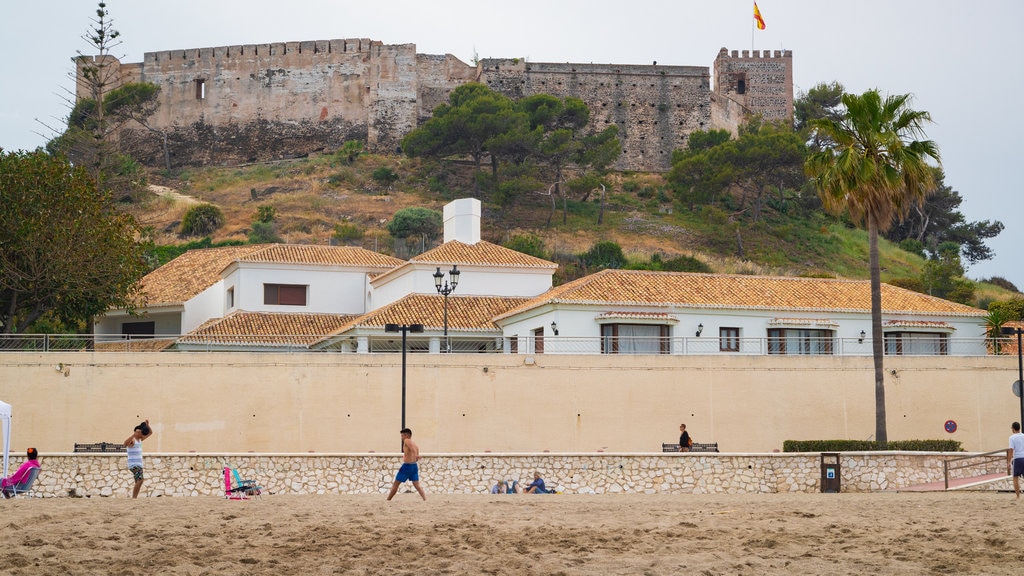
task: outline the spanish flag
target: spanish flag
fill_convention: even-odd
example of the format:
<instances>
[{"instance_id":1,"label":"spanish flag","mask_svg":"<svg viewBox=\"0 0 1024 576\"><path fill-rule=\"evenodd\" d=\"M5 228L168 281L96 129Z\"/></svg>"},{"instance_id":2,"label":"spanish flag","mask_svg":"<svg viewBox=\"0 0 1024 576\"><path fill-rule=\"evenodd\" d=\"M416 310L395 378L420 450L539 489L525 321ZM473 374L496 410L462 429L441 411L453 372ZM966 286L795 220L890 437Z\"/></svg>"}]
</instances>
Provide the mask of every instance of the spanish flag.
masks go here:
<instances>
[{"instance_id":1,"label":"spanish flag","mask_svg":"<svg viewBox=\"0 0 1024 576\"><path fill-rule=\"evenodd\" d=\"M757 5L754 1L754 18L756 22L756 27L760 30L765 30L766 26Z\"/></svg>"}]
</instances>

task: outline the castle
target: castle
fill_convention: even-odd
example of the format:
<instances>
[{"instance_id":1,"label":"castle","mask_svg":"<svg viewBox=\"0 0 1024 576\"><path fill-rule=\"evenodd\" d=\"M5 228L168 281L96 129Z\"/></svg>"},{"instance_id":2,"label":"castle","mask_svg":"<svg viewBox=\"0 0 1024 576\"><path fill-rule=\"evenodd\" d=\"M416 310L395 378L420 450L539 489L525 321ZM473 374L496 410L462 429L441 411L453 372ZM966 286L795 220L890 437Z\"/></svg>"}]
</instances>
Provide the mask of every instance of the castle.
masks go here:
<instances>
[{"instance_id":1,"label":"castle","mask_svg":"<svg viewBox=\"0 0 1024 576\"><path fill-rule=\"evenodd\" d=\"M123 63L108 55L103 63L116 73L117 80L108 90L128 82L150 82L160 87L159 107L149 121L150 130L126 130L121 136L132 141L140 160L155 166L163 163L162 137L154 131L166 133L171 165L234 164L300 156L322 150L333 151L349 140L365 141L369 150L396 151L403 136L429 118L434 108L445 101L452 90L465 83L478 82L513 98L541 93L582 99L591 109L591 129L602 129L611 124L618 125L623 153L615 167L621 170L661 171L669 168L672 150L685 146L689 134L696 130L725 129L734 133L746 115L759 114L769 120L791 120L793 106L792 51L729 51L722 47L713 65L714 89L708 67L697 66L536 63L518 59L484 59L471 66L450 55L418 54L414 44L388 45L368 39L343 39L147 52L142 63ZM78 76L90 60L78 59ZM78 98L89 97L80 81Z\"/></svg>"}]
</instances>

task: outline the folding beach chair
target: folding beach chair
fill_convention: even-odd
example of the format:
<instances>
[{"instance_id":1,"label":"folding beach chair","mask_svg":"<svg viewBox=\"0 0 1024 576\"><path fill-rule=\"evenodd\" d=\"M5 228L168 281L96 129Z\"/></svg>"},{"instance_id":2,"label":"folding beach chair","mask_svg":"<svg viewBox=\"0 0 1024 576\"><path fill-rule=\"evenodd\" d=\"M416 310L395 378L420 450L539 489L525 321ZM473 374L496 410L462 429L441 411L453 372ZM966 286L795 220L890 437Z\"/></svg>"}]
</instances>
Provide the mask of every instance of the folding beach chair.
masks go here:
<instances>
[{"instance_id":1,"label":"folding beach chair","mask_svg":"<svg viewBox=\"0 0 1024 576\"><path fill-rule=\"evenodd\" d=\"M254 480L243 480L236 469L224 467L225 497L229 499L238 500L243 500L248 499L252 496L261 496L262 487L258 486Z\"/></svg>"},{"instance_id":2,"label":"folding beach chair","mask_svg":"<svg viewBox=\"0 0 1024 576\"><path fill-rule=\"evenodd\" d=\"M31 496L30 491L42 468L36 467L29 470L28 475L22 482L7 487L3 489L3 498L12 498L20 496Z\"/></svg>"}]
</instances>

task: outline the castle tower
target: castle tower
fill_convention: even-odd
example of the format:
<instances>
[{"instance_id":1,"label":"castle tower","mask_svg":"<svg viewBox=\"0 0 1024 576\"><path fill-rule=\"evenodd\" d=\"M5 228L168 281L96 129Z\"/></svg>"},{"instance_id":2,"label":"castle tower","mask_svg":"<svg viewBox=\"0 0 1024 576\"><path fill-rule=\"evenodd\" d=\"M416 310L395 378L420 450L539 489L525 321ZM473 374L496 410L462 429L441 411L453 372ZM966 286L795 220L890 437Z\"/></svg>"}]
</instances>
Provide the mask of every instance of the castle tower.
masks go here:
<instances>
[{"instance_id":1,"label":"castle tower","mask_svg":"<svg viewBox=\"0 0 1024 576\"><path fill-rule=\"evenodd\" d=\"M747 51L730 51L722 47L714 63L714 91L719 109L723 115L716 124L731 125L742 120L739 116L750 114L760 114L765 120L793 122L793 86L792 51ZM742 114L737 115L737 110L729 111L729 107L738 107Z\"/></svg>"}]
</instances>

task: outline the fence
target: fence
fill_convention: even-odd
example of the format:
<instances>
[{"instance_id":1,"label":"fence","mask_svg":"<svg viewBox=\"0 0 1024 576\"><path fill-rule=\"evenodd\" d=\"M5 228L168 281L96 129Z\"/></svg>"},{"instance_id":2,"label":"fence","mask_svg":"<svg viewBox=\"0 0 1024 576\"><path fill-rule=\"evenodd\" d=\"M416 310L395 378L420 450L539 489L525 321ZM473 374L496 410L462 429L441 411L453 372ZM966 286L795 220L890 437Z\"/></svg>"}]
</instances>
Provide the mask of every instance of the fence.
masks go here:
<instances>
[{"instance_id":1,"label":"fence","mask_svg":"<svg viewBox=\"0 0 1024 576\"><path fill-rule=\"evenodd\" d=\"M655 355L796 355L871 356L871 338L803 338L796 342L791 339L765 337L753 338L683 337L672 338L626 337L519 336L515 337L489 336L450 336L452 353L493 354L555 354L578 355L614 354ZM311 334L270 334L156 335L150 336L126 335L3 334L0 338L0 352L67 352L71 351L122 352L224 351L362 353L401 353L401 339L389 334L330 336ZM890 356L991 356L994 350L1006 350L1012 338L999 338L1000 346L994 346L991 338L944 338L931 345L898 347L888 340L885 353ZM407 353L443 353L440 334L409 335L407 345Z\"/></svg>"}]
</instances>

